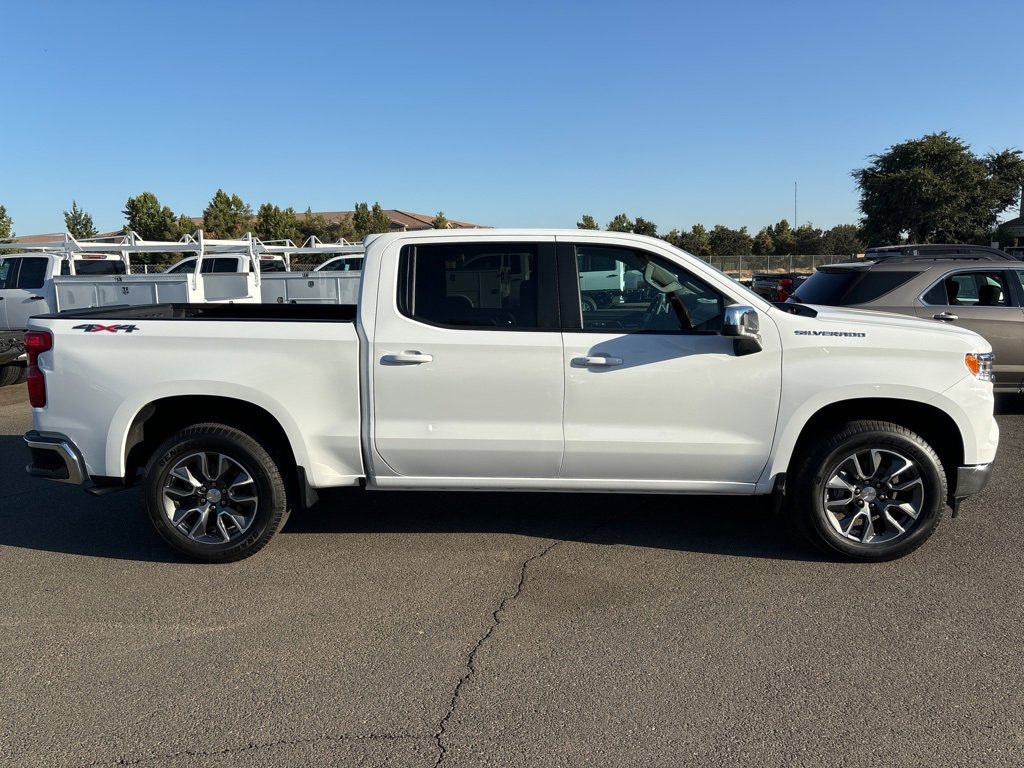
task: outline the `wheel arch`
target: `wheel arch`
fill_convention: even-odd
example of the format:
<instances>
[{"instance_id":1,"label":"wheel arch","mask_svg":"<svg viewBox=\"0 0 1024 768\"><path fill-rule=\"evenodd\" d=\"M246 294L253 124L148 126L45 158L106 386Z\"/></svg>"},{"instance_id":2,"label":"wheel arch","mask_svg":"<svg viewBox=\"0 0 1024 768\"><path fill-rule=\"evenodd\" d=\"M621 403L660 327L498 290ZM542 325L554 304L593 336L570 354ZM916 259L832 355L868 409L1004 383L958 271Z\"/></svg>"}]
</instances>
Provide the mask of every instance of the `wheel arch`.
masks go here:
<instances>
[{"instance_id":1,"label":"wheel arch","mask_svg":"<svg viewBox=\"0 0 1024 768\"><path fill-rule=\"evenodd\" d=\"M951 492L956 480L957 469L964 461L964 444L960 429L953 417L938 407L918 401L889 398L857 398L830 403L820 408L805 422L785 463L791 472L797 458L805 453L810 443L845 423L863 420L884 421L899 425L916 433L930 445L940 458Z\"/></svg>"},{"instance_id":2,"label":"wheel arch","mask_svg":"<svg viewBox=\"0 0 1024 768\"><path fill-rule=\"evenodd\" d=\"M300 491L299 499L304 502L311 492L306 481L306 472L299 462L284 427L269 411L251 402L231 397L204 395L181 395L161 398L150 402L137 412L127 431L124 449L125 463L125 477L130 483L144 467L158 446L171 435L194 424L206 422L218 423L233 427L248 434L262 444L269 453L277 458L286 481L292 489Z\"/></svg>"}]
</instances>

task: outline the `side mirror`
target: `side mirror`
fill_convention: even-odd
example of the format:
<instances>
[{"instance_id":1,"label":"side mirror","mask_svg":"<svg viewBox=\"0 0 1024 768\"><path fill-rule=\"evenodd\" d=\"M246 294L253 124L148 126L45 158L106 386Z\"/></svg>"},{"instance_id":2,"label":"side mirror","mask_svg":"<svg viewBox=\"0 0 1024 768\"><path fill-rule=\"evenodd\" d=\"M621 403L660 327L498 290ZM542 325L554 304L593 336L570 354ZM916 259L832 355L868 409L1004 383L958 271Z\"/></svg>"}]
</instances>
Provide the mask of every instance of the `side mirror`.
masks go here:
<instances>
[{"instance_id":1,"label":"side mirror","mask_svg":"<svg viewBox=\"0 0 1024 768\"><path fill-rule=\"evenodd\" d=\"M741 356L761 351L763 347L759 331L759 318L755 309L747 305L732 305L725 308L722 330L722 336L734 338L735 355Z\"/></svg>"}]
</instances>

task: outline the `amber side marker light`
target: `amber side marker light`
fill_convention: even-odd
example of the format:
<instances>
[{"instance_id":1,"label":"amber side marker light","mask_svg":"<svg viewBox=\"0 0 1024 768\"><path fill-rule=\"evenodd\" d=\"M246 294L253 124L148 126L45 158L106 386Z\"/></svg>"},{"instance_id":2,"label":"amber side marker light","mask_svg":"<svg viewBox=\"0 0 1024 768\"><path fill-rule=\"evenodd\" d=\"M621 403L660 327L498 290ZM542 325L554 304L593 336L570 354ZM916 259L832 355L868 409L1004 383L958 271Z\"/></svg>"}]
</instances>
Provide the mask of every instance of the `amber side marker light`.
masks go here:
<instances>
[{"instance_id":1,"label":"amber side marker light","mask_svg":"<svg viewBox=\"0 0 1024 768\"><path fill-rule=\"evenodd\" d=\"M992 367L993 357L992 353L969 353L965 355L965 365L970 373L980 380L987 381L993 381L993 376Z\"/></svg>"}]
</instances>

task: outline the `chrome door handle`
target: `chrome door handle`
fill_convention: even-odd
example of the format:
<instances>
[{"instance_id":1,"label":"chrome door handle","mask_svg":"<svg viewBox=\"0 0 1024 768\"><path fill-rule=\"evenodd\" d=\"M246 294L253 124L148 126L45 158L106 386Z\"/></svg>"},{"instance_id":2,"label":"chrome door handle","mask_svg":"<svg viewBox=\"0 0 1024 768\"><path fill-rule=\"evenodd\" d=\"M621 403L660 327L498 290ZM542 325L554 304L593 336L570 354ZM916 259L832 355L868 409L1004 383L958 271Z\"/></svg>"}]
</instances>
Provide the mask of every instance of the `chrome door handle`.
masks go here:
<instances>
[{"instance_id":1,"label":"chrome door handle","mask_svg":"<svg viewBox=\"0 0 1024 768\"><path fill-rule=\"evenodd\" d=\"M570 361L573 365L587 367L608 367L622 365L624 360L622 358L603 356L586 356L574 358Z\"/></svg>"},{"instance_id":2,"label":"chrome door handle","mask_svg":"<svg viewBox=\"0 0 1024 768\"><path fill-rule=\"evenodd\" d=\"M937 320L950 322L958 320L958 315L948 312L943 311L937 314L933 315L933 319Z\"/></svg>"},{"instance_id":3,"label":"chrome door handle","mask_svg":"<svg viewBox=\"0 0 1024 768\"><path fill-rule=\"evenodd\" d=\"M432 354L426 354L415 352L403 352L405 353L388 354L381 357L381 364L419 364L432 362L433 358Z\"/></svg>"}]
</instances>

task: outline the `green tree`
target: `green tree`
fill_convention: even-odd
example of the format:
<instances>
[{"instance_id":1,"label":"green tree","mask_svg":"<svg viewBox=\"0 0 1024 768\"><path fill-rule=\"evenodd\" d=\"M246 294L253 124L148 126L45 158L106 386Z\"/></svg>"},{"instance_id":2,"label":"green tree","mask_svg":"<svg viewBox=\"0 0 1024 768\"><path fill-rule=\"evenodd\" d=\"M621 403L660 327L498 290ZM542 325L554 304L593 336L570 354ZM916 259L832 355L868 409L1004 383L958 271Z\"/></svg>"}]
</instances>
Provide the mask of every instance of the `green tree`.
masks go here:
<instances>
[{"instance_id":1,"label":"green tree","mask_svg":"<svg viewBox=\"0 0 1024 768\"><path fill-rule=\"evenodd\" d=\"M637 217L631 230L636 234L644 235L652 237L657 237L657 227L655 223L644 219L641 217Z\"/></svg>"},{"instance_id":2,"label":"green tree","mask_svg":"<svg viewBox=\"0 0 1024 768\"><path fill-rule=\"evenodd\" d=\"M371 211L370 222L371 230L366 234L383 233L390 232L392 227L391 219L386 215L378 202L375 202Z\"/></svg>"},{"instance_id":3,"label":"green tree","mask_svg":"<svg viewBox=\"0 0 1024 768\"><path fill-rule=\"evenodd\" d=\"M450 228L451 224L442 211L439 211L437 215L433 219L430 226L434 229L446 229Z\"/></svg>"},{"instance_id":4,"label":"green tree","mask_svg":"<svg viewBox=\"0 0 1024 768\"><path fill-rule=\"evenodd\" d=\"M239 237L250 229L253 215L251 208L237 195L233 194L229 197L222 189L218 189L203 212L203 228L206 235L213 238L222 238L227 239Z\"/></svg>"},{"instance_id":5,"label":"green tree","mask_svg":"<svg viewBox=\"0 0 1024 768\"><path fill-rule=\"evenodd\" d=\"M64 218L67 231L76 239L81 239L94 237L97 233L91 215L78 207L77 203L74 199L71 211L63 211Z\"/></svg>"},{"instance_id":6,"label":"green tree","mask_svg":"<svg viewBox=\"0 0 1024 768\"><path fill-rule=\"evenodd\" d=\"M598 230L599 226L591 215L587 214L583 214L581 222L577 222L576 226L578 229L591 230Z\"/></svg>"},{"instance_id":7,"label":"green tree","mask_svg":"<svg viewBox=\"0 0 1024 768\"><path fill-rule=\"evenodd\" d=\"M198 229L198 225L187 214L181 214L174 222L172 229L172 239L179 240L185 235L191 235Z\"/></svg>"},{"instance_id":8,"label":"green tree","mask_svg":"<svg viewBox=\"0 0 1024 768\"><path fill-rule=\"evenodd\" d=\"M295 241L300 238L300 228L296 213L293 208L289 207L283 210L277 206L265 202L258 210L253 227L254 234L263 241L290 240Z\"/></svg>"},{"instance_id":9,"label":"green tree","mask_svg":"<svg viewBox=\"0 0 1024 768\"><path fill-rule=\"evenodd\" d=\"M351 220L347 219L331 222L323 214L313 213L310 207L297 221L298 233L297 241L304 241L313 236L324 242L335 242L341 239L354 240L355 236Z\"/></svg>"},{"instance_id":10,"label":"green tree","mask_svg":"<svg viewBox=\"0 0 1024 768\"><path fill-rule=\"evenodd\" d=\"M765 225L754 237L752 251L756 255L773 255L775 246L771 228Z\"/></svg>"},{"instance_id":11,"label":"green tree","mask_svg":"<svg viewBox=\"0 0 1024 768\"><path fill-rule=\"evenodd\" d=\"M11 240L15 235L13 228L13 221L5 206L0 205L0 240Z\"/></svg>"},{"instance_id":12,"label":"green tree","mask_svg":"<svg viewBox=\"0 0 1024 768\"><path fill-rule=\"evenodd\" d=\"M832 228L825 233L823 240L823 253L830 255L852 255L864 252L865 246L860 237L859 227L852 224L842 224Z\"/></svg>"},{"instance_id":13,"label":"green tree","mask_svg":"<svg viewBox=\"0 0 1024 768\"><path fill-rule=\"evenodd\" d=\"M167 206L161 206L156 196L148 191L128 199L123 213L126 218L126 230L134 231L145 240L172 240L177 239L175 226L176 222L173 211Z\"/></svg>"},{"instance_id":14,"label":"green tree","mask_svg":"<svg viewBox=\"0 0 1024 768\"><path fill-rule=\"evenodd\" d=\"M796 240L795 235L787 219L783 219L773 226L771 230L772 237L774 244L774 255L786 255L793 254L796 246Z\"/></svg>"},{"instance_id":15,"label":"green tree","mask_svg":"<svg viewBox=\"0 0 1024 768\"><path fill-rule=\"evenodd\" d=\"M375 202L371 210L366 202L356 204L352 220L352 226L356 238L361 239L369 234L389 232L391 228L391 222L378 203Z\"/></svg>"},{"instance_id":16,"label":"green tree","mask_svg":"<svg viewBox=\"0 0 1024 768\"><path fill-rule=\"evenodd\" d=\"M980 231L991 231L1000 214L1017 201L1021 184L1024 180L1024 159L1019 150L1005 150L980 157L974 155L963 141L945 131L891 146L885 153L870 156L869 166L851 172L861 193L862 230L868 245L897 244L905 237L920 243L969 241Z\"/></svg>"},{"instance_id":17,"label":"green tree","mask_svg":"<svg viewBox=\"0 0 1024 768\"><path fill-rule=\"evenodd\" d=\"M608 231L619 232L633 232L634 223L625 213L621 213L616 216L607 224L606 228Z\"/></svg>"},{"instance_id":18,"label":"green tree","mask_svg":"<svg viewBox=\"0 0 1024 768\"><path fill-rule=\"evenodd\" d=\"M793 253L799 255L816 255L824 253L823 231L819 229L815 228L809 223L798 227L794 231L795 246Z\"/></svg>"},{"instance_id":19,"label":"green tree","mask_svg":"<svg viewBox=\"0 0 1024 768\"><path fill-rule=\"evenodd\" d=\"M694 224L689 232L679 232L677 246L696 256L707 259L712 253L709 234L704 226L700 224Z\"/></svg>"},{"instance_id":20,"label":"green tree","mask_svg":"<svg viewBox=\"0 0 1024 768\"><path fill-rule=\"evenodd\" d=\"M737 230L720 225L716 225L708 236L711 251L711 255L721 256L750 255L752 251L753 239L748 233L745 226Z\"/></svg>"},{"instance_id":21,"label":"green tree","mask_svg":"<svg viewBox=\"0 0 1024 768\"><path fill-rule=\"evenodd\" d=\"M12 217L8 214L5 206L0 205L0 241L8 241L15 237L13 229L13 222ZM0 249L0 256L13 251Z\"/></svg>"}]
</instances>

